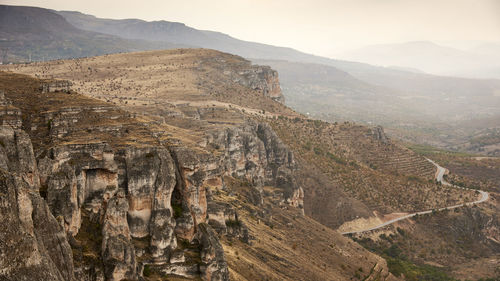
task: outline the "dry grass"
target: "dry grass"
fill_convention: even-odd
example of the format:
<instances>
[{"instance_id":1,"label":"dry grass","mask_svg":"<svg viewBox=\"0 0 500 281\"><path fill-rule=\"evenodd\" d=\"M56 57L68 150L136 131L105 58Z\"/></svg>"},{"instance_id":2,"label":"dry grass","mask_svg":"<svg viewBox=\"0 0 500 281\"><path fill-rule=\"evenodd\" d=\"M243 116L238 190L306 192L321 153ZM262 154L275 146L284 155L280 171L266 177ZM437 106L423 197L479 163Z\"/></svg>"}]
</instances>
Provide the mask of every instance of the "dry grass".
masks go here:
<instances>
[{"instance_id":1,"label":"dry grass","mask_svg":"<svg viewBox=\"0 0 500 281\"><path fill-rule=\"evenodd\" d=\"M263 110L267 112L291 115L296 115L293 111L281 104L268 99L264 99L261 93L250 89L228 79L227 72L237 73L242 70L250 68L251 64L240 57L211 50L203 49L179 49L173 50L108 55L81 59L53 61L26 65L2 66L0 70L5 70L32 75L41 78L53 78L66 79L73 82L72 89L88 96L122 106L134 108L147 106L160 107L165 104L183 101L197 103L205 103L209 101L236 105L249 111L259 112Z\"/></svg>"},{"instance_id":2,"label":"dry grass","mask_svg":"<svg viewBox=\"0 0 500 281\"><path fill-rule=\"evenodd\" d=\"M265 197L264 206L255 206L245 202L244 190L250 187L238 186L235 180L230 186L234 193L233 197L222 191L215 197L216 201L228 202L239 209L240 219L248 226L250 235L255 238L251 246L238 240L229 240L225 238L222 240L229 266L232 280L394 280L392 276L388 278L385 260L369 252L356 243L342 236L337 232L301 214L299 209L288 207L279 207L277 203L273 201L272 196ZM266 193L278 191L271 187L266 187ZM267 212L264 217L256 214L263 211Z\"/></svg>"}]
</instances>

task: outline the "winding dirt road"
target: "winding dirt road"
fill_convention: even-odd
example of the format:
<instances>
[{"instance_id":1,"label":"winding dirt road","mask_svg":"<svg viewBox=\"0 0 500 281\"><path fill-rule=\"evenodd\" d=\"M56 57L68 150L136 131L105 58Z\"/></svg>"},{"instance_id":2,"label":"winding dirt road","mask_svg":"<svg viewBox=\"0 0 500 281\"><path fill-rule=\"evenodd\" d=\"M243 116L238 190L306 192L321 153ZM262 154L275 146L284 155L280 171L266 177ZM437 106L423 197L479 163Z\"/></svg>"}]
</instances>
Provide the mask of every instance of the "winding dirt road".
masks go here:
<instances>
[{"instance_id":1,"label":"winding dirt road","mask_svg":"<svg viewBox=\"0 0 500 281\"><path fill-rule=\"evenodd\" d=\"M356 231L346 232L341 233L342 235L355 234L366 232L378 229L402 220L413 217L417 215L422 215L430 213L434 211L438 211L449 210L461 207L470 205L477 204L487 201L489 198L489 193L481 190L477 190L481 195L480 199L475 201L446 207L417 212L405 215L388 221L374 227ZM437 167L436 178L437 181L444 185L466 190L470 190L470 189L453 185L447 182L443 179L446 169L442 167L430 159L426 159L430 162Z\"/></svg>"}]
</instances>

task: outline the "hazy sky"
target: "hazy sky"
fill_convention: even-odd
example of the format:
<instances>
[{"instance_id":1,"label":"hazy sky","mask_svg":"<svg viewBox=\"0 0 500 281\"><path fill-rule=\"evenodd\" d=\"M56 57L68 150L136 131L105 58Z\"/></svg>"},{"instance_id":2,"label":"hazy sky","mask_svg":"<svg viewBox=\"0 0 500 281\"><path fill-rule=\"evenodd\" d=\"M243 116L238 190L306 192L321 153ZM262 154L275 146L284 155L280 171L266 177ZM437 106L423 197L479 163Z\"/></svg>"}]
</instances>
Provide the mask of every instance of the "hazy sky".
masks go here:
<instances>
[{"instance_id":1,"label":"hazy sky","mask_svg":"<svg viewBox=\"0 0 500 281\"><path fill-rule=\"evenodd\" d=\"M183 22L192 27L223 32L240 39L296 48L303 51L320 55L330 56L341 50L372 44L422 40L445 41L477 40L500 41L500 0L299 0L176 0L133 0L0 0L2 4L37 6L59 10L75 10L105 18L138 18L146 20L162 20Z\"/></svg>"}]
</instances>

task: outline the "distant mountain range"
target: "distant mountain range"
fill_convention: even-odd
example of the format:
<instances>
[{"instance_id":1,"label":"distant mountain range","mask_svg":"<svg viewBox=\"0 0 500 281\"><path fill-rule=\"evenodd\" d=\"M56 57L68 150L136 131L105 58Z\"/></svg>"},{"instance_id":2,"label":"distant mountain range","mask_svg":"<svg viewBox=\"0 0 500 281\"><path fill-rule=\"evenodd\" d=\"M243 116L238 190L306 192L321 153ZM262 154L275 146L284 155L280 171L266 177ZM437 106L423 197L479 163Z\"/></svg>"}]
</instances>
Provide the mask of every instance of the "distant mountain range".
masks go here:
<instances>
[{"instance_id":1,"label":"distant mountain range","mask_svg":"<svg viewBox=\"0 0 500 281\"><path fill-rule=\"evenodd\" d=\"M181 45L172 43L125 39L116 36L79 29L68 23L65 18L51 11L44 8L11 6L0 5L0 61L8 62L12 61L17 62L35 61L103 55L101 54L168 48L184 47Z\"/></svg>"},{"instance_id":2,"label":"distant mountain range","mask_svg":"<svg viewBox=\"0 0 500 281\"><path fill-rule=\"evenodd\" d=\"M442 46L428 41L420 41L416 42L409 42L398 44L386 44L369 46L356 50L343 53L338 56L344 59L358 61L377 65L405 67L418 69L432 74L458 76L474 78L500 78L500 43L486 43L469 50L461 50L449 47Z\"/></svg>"}]
</instances>

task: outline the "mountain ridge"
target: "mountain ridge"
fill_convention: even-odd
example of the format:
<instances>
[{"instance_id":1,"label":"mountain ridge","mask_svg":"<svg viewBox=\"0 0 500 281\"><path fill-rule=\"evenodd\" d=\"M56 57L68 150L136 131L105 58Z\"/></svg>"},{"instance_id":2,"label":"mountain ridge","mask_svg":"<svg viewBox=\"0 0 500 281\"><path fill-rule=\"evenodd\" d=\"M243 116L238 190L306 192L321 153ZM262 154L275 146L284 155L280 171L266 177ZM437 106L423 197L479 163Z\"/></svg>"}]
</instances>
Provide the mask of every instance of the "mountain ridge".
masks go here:
<instances>
[{"instance_id":1,"label":"mountain ridge","mask_svg":"<svg viewBox=\"0 0 500 281\"><path fill-rule=\"evenodd\" d=\"M184 46L179 44L160 42L148 42L141 40L129 40L110 35L78 29L69 23L61 16L47 9L35 7L0 5L0 39L0 59L4 62L14 61L23 62L48 60L99 55L110 53L169 48L178 48Z\"/></svg>"}]
</instances>

